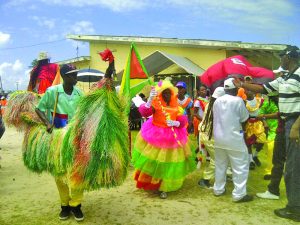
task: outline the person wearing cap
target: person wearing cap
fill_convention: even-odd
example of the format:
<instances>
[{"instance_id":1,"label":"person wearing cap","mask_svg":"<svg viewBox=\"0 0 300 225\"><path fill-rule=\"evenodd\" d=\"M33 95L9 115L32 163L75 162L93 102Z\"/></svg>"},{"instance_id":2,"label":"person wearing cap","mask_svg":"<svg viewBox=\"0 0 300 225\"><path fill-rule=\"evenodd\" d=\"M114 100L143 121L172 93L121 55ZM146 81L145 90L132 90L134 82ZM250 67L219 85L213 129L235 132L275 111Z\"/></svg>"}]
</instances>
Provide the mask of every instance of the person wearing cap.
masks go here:
<instances>
[{"instance_id":1,"label":"person wearing cap","mask_svg":"<svg viewBox=\"0 0 300 225\"><path fill-rule=\"evenodd\" d=\"M264 199L279 200L280 194L280 184L284 171L284 167L286 159L286 147L285 143L284 120L280 117L280 113L278 112L276 113L264 114L260 115L267 120L276 120L278 125L276 130L275 137L273 143L272 156L271 160L272 165L271 172L269 176L264 175L264 179L269 178L270 182L267 187L267 191L259 193L256 193L256 196ZM267 142L267 146L269 152L269 148L272 148L272 142ZM278 102L278 96L272 96L272 98L276 97ZM272 129L270 129L271 134L272 136Z\"/></svg>"},{"instance_id":2,"label":"person wearing cap","mask_svg":"<svg viewBox=\"0 0 300 225\"><path fill-rule=\"evenodd\" d=\"M285 170L285 181L287 197L288 202L285 208L278 209L274 210L275 215L280 217L298 221L300 221L300 163L299 165L300 157L300 141L299 143L300 135L300 72L299 63L300 55L299 48L295 46L288 46L281 55L281 66L284 70L288 70L289 73L263 85L251 84L241 82L239 79L235 79L234 84L238 87L242 87L257 93L263 93L263 94L275 92L279 95L279 111L281 118L285 120L285 136L287 156Z\"/></svg>"},{"instance_id":3,"label":"person wearing cap","mask_svg":"<svg viewBox=\"0 0 300 225\"><path fill-rule=\"evenodd\" d=\"M191 111L190 111L193 105L193 103L192 99L188 96L187 95L187 86L185 82L181 81L179 81L176 85L176 86L178 89L178 101L179 105L183 108L185 116L186 115L187 115L189 123L190 125L191 123Z\"/></svg>"},{"instance_id":4,"label":"person wearing cap","mask_svg":"<svg viewBox=\"0 0 300 225\"><path fill-rule=\"evenodd\" d=\"M63 80L63 84L56 85L48 88L45 93L42 97L36 109L36 112L42 121L46 125L47 132L51 133L54 127L56 129L65 127L74 115L77 108L79 99L83 95L80 89L75 86L77 82L77 74L78 70L72 65L68 64L63 64L60 69L60 73ZM83 190L79 189L73 186L66 184L63 177L56 177L55 179L56 183L59 193L61 201L61 211L58 217L62 220L68 219L71 212L74 214L76 220L79 221L85 219L81 210L81 203L83 196ZM50 112L50 116L46 116L46 112Z\"/></svg>"},{"instance_id":5,"label":"person wearing cap","mask_svg":"<svg viewBox=\"0 0 300 225\"><path fill-rule=\"evenodd\" d=\"M210 160L209 165L205 167L203 174L203 178L199 180L198 184L202 187L207 188L211 188L210 179L211 181L214 177L215 170L214 149L213 126L213 106L216 99L224 95L225 93L224 88L222 87L217 87L214 91L207 105L206 105L204 113L202 122L199 125L199 146L201 146L202 142L205 146L205 148L209 154L210 158Z\"/></svg>"},{"instance_id":6,"label":"person wearing cap","mask_svg":"<svg viewBox=\"0 0 300 225\"><path fill-rule=\"evenodd\" d=\"M143 104L138 108L143 117L148 117L152 115L147 121L143 123L141 130L137 135L132 155L132 160L135 170L134 178L136 182L136 188L147 190L158 192L162 199L167 198L167 193L180 189L187 175L193 171L196 167L193 154L188 143L188 135L186 127L188 121L177 101L177 95L178 89L167 79L158 82L156 86L152 88L147 103Z\"/></svg>"},{"instance_id":7,"label":"person wearing cap","mask_svg":"<svg viewBox=\"0 0 300 225\"><path fill-rule=\"evenodd\" d=\"M50 59L47 52L40 52L37 59L37 65L31 70L30 74L30 78L27 90L30 91L37 92L35 93L41 94L45 93L46 89L49 87L60 83L60 80L59 65L54 63L50 63Z\"/></svg>"},{"instance_id":8,"label":"person wearing cap","mask_svg":"<svg viewBox=\"0 0 300 225\"><path fill-rule=\"evenodd\" d=\"M225 184L226 186L226 172L229 162L232 170L232 179L234 184L234 188L232 194L233 201L237 203L251 201L253 200L253 196L247 194L246 186L249 172L248 150L244 139L243 124L247 121L249 114L244 102L240 97L236 96L238 91L238 90L233 83L234 78L229 78L224 81L224 85L225 95L222 96L216 99L213 106L213 132L215 144L214 143L215 151L215 182L213 187L215 196L220 196L226 193Z\"/></svg>"}]
</instances>

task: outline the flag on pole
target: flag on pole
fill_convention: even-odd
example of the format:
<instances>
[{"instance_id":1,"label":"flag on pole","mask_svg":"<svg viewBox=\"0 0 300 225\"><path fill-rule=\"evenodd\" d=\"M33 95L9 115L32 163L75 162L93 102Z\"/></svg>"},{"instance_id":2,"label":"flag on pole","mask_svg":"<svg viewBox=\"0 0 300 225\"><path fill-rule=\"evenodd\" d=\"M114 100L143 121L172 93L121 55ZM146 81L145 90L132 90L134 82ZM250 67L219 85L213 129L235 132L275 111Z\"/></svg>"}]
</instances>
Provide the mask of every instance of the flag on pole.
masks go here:
<instances>
[{"instance_id":1,"label":"flag on pole","mask_svg":"<svg viewBox=\"0 0 300 225\"><path fill-rule=\"evenodd\" d=\"M139 92L143 89L143 87L147 85L152 83L150 79L149 78L148 73L141 59L136 47L134 43L132 43L130 49L125 68L123 73L120 90L119 94L122 96L126 97L128 101L128 104L126 108L127 113L129 113L130 105L131 98L133 97ZM137 83L137 84L131 87L130 82L133 79L137 79L141 81Z\"/></svg>"}]
</instances>

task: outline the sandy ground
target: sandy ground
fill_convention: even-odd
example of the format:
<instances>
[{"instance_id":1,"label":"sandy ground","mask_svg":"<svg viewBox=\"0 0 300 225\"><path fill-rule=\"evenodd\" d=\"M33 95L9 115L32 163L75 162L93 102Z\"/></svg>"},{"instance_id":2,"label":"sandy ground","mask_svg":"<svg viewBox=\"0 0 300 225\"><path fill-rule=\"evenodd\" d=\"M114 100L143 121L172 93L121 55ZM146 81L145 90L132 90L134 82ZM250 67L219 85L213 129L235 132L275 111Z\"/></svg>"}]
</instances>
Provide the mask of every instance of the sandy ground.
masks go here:
<instances>
[{"instance_id":1,"label":"sandy ground","mask_svg":"<svg viewBox=\"0 0 300 225\"><path fill-rule=\"evenodd\" d=\"M254 202L244 203L233 203L231 197L232 183L227 184L227 195L220 197L214 197L211 190L206 190L199 187L196 182L201 178L202 170L198 170L188 176L181 190L169 194L168 199L163 200L154 194L136 189L133 179L133 171L131 167L128 176L124 184L118 188L108 189L86 193L82 205L82 209L85 215L85 219L81 224L137 224L141 225L152 224L209 224L213 225L220 224L232 225L255 224L297 224L289 220L278 218L273 214L273 210L285 206L286 202L285 194L283 193L280 200L264 200L255 198ZM10 127L6 132L0 142L1 167L0 172L0 225L8 224L12 225L25 224L31 225L78 224L72 217L65 221L60 221L58 217L60 206L58 194L53 178L47 174L38 175L28 171L23 165L21 149L23 134L18 132ZM268 182L263 180L263 166L251 172L248 184L248 191L252 194L266 190ZM284 192L284 185L282 184L282 192Z\"/></svg>"}]
</instances>

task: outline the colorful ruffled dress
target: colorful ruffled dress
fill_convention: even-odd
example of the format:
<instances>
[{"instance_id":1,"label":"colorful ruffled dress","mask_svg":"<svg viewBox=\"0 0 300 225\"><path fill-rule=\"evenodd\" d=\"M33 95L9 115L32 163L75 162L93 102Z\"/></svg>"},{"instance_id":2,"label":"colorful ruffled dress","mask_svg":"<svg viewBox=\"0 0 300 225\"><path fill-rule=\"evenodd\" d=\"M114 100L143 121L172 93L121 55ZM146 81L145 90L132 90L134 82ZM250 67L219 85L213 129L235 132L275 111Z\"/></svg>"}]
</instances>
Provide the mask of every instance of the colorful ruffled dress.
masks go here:
<instances>
[{"instance_id":1,"label":"colorful ruffled dress","mask_svg":"<svg viewBox=\"0 0 300 225\"><path fill-rule=\"evenodd\" d=\"M178 105L177 101L171 106L167 106L161 97L155 99L152 103L152 108L148 108L144 105L141 105L139 109L142 115L147 117L153 113L153 116L148 119L143 125L136 138L135 145L133 150L132 159L133 164L136 170L134 177L136 181L136 187L145 190L157 190L165 192L175 191L179 189L183 184L185 177L196 168L194 157L188 143L188 135L186 127L187 121L187 117L179 112L183 109ZM166 114L168 119L180 121L180 127L168 127L166 123Z\"/></svg>"},{"instance_id":2,"label":"colorful ruffled dress","mask_svg":"<svg viewBox=\"0 0 300 225\"><path fill-rule=\"evenodd\" d=\"M255 98L252 100L247 100L246 107L249 112L250 117L249 118L247 122L245 127L246 139L246 144L249 146L256 143L266 143L266 141L267 141L264 127L263 122L256 118L258 116L260 107L262 103L262 99L260 98Z\"/></svg>"}]
</instances>

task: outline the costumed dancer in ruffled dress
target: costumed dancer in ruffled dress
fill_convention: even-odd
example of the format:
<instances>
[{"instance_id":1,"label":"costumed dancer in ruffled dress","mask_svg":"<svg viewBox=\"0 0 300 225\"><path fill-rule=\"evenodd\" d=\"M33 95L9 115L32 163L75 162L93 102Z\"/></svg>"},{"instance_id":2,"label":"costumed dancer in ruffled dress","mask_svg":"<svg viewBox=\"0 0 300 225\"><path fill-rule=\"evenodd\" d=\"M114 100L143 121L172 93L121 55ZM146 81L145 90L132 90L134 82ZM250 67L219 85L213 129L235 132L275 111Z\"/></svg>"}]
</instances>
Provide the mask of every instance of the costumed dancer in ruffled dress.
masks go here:
<instances>
[{"instance_id":1,"label":"costumed dancer in ruffled dress","mask_svg":"<svg viewBox=\"0 0 300 225\"><path fill-rule=\"evenodd\" d=\"M146 190L159 191L161 199L167 198L167 192L175 191L181 188L186 176L195 169L196 166L192 152L188 144L188 135L186 127L188 121L177 101L177 88L173 86L169 80L165 79L164 81L160 81L156 87L151 90L147 103L140 106L139 110L143 116L147 117L152 115L143 125L137 136L132 156L132 161L136 171L134 177L137 188Z\"/></svg>"}]
</instances>

